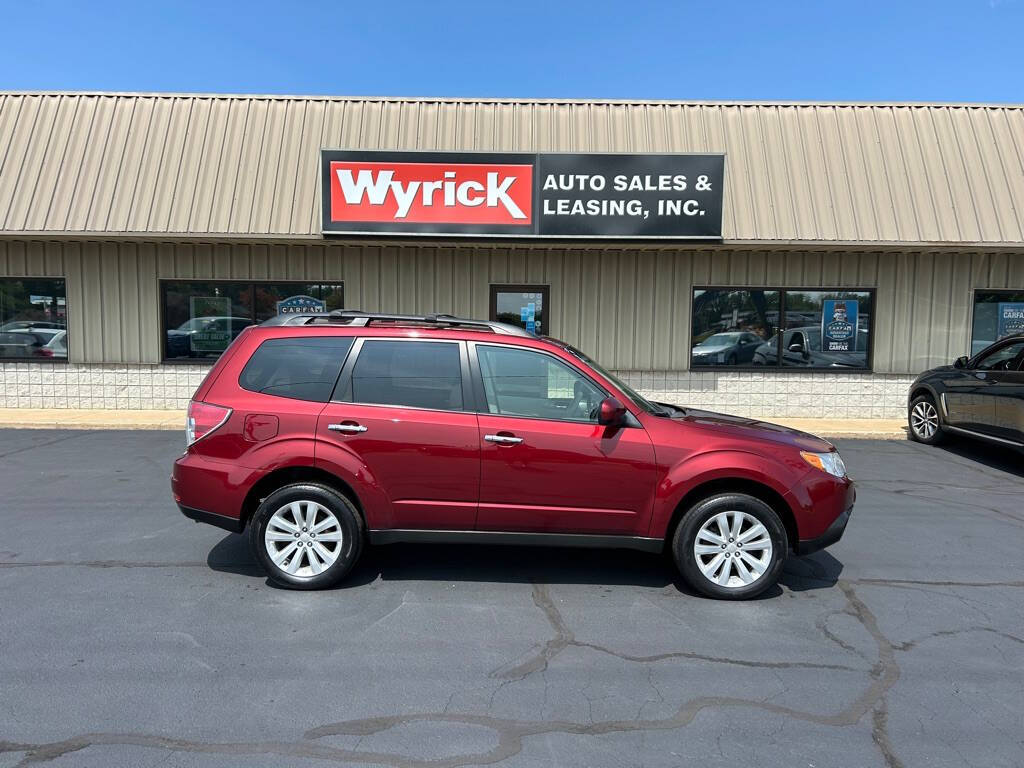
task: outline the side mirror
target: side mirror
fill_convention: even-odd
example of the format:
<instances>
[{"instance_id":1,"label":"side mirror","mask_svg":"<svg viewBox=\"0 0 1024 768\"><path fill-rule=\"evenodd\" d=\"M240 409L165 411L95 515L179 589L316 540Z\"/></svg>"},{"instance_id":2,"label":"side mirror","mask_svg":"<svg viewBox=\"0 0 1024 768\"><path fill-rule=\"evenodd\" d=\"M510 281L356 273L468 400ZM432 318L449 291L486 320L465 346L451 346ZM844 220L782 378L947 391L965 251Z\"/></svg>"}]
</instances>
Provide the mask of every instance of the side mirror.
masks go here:
<instances>
[{"instance_id":1,"label":"side mirror","mask_svg":"<svg viewBox=\"0 0 1024 768\"><path fill-rule=\"evenodd\" d=\"M961 369L966 368L969 362L969 358L966 356L960 356L955 360L953 364L954 368Z\"/></svg>"},{"instance_id":2,"label":"side mirror","mask_svg":"<svg viewBox=\"0 0 1024 768\"><path fill-rule=\"evenodd\" d=\"M614 397L608 397L600 402L598 414L598 423L605 426L620 426L625 421L626 409L622 402Z\"/></svg>"},{"instance_id":3,"label":"side mirror","mask_svg":"<svg viewBox=\"0 0 1024 768\"><path fill-rule=\"evenodd\" d=\"M796 343L789 344L788 351L795 353L802 353L804 350L803 344L798 342Z\"/></svg>"}]
</instances>

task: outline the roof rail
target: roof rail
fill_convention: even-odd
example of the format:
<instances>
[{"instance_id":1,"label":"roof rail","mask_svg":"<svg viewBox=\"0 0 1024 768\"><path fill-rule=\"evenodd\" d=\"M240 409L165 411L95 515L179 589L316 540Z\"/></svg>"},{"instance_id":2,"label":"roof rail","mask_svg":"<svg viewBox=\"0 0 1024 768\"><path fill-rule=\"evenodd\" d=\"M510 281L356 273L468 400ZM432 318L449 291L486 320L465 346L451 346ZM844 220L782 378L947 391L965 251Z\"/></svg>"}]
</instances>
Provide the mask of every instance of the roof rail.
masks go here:
<instances>
[{"instance_id":1,"label":"roof rail","mask_svg":"<svg viewBox=\"0 0 1024 768\"><path fill-rule=\"evenodd\" d=\"M351 309L340 309L325 313L299 313L278 315L263 322L263 326L330 324L335 323L358 327L363 327L378 321L399 323L403 322L451 327L480 328L499 334L527 337L535 336L522 328L505 323L456 317L450 314L438 313L418 315L367 312Z\"/></svg>"}]
</instances>

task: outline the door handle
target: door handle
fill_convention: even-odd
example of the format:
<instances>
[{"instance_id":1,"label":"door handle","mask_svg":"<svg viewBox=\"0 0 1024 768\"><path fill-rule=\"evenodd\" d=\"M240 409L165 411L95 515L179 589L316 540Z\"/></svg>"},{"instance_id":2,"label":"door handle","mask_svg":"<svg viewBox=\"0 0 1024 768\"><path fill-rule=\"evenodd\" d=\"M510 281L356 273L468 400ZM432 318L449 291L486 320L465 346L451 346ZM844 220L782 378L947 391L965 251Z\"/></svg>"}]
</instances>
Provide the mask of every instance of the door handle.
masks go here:
<instances>
[{"instance_id":1,"label":"door handle","mask_svg":"<svg viewBox=\"0 0 1024 768\"><path fill-rule=\"evenodd\" d=\"M485 435L484 440L501 445L511 445L518 444L523 442L523 438L503 435Z\"/></svg>"},{"instance_id":2,"label":"door handle","mask_svg":"<svg viewBox=\"0 0 1024 768\"><path fill-rule=\"evenodd\" d=\"M365 426L354 424L328 424L328 429L332 431L352 434L365 432L369 429Z\"/></svg>"}]
</instances>

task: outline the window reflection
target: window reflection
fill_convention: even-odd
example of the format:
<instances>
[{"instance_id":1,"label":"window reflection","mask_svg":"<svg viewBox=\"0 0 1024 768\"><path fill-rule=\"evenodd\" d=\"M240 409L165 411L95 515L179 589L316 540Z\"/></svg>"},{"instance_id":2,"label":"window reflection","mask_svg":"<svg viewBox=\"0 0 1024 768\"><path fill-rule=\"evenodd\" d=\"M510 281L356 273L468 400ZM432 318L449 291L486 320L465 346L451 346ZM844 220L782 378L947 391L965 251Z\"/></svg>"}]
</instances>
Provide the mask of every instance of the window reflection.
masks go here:
<instances>
[{"instance_id":1,"label":"window reflection","mask_svg":"<svg viewBox=\"0 0 1024 768\"><path fill-rule=\"evenodd\" d=\"M974 299L973 323L971 345L971 357L995 342L1013 335L1024 334L1024 291L976 291Z\"/></svg>"},{"instance_id":2,"label":"window reflection","mask_svg":"<svg viewBox=\"0 0 1024 768\"><path fill-rule=\"evenodd\" d=\"M693 301L693 339L691 358L693 366L749 366L763 364L764 344L776 331L779 314L779 292L760 290L695 290Z\"/></svg>"},{"instance_id":3,"label":"window reflection","mask_svg":"<svg viewBox=\"0 0 1024 768\"><path fill-rule=\"evenodd\" d=\"M820 369L866 369L869 365L871 322L873 312L871 291L862 290L819 291L777 289L698 289L694 291L691 361L693 367L796 367Z\"/></svg>"},{"instance_id":4,"label":"window reflection","mask_svg":"<svg viewBox=\"0 0 1024 768\"><path fill-rule=\"evenodd\" d=\"M66 284L64 278L2 278L0 282L0 359L25 359L37 361L67 360L68 354Z\"/></svg>"},{"instance_id":5,"label":"window reflection","mask_svg":"<svg viewBox=\"0 0 1024 768\"><path fill-rule=\"evenodd\" d=\"M246 326L260 323L278 314L320 312L344 308L344 288L342 283L280 283L221 281L163 281L162 288L164 315L165 359L217 358Z\"/></svg>"}]
</instances>

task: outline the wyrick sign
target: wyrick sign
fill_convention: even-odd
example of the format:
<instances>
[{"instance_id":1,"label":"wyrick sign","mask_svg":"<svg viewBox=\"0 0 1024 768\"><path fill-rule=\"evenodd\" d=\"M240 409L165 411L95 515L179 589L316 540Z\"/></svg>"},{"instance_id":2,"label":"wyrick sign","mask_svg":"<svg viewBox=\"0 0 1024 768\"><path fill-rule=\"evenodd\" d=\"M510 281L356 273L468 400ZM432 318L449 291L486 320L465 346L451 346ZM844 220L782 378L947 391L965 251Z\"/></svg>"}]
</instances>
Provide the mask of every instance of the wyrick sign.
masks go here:
<instances>
[{"instance_id":1,"label":"wyrick sign","mask_svg":"<svg viewBox=\"0 0 1024 768\"><path fill-rule=\"evenodd\" d=\"M451 153L321 150L322 230L326 234L474 235L504 237L679 239L721 240L724 155L659 155L593 154Z\"/></svg>"}]
</instances>

